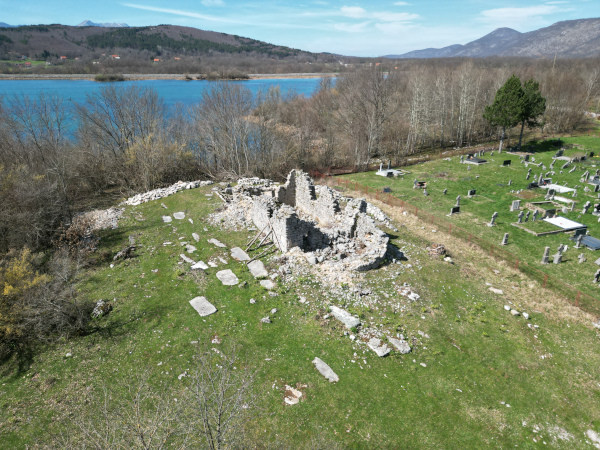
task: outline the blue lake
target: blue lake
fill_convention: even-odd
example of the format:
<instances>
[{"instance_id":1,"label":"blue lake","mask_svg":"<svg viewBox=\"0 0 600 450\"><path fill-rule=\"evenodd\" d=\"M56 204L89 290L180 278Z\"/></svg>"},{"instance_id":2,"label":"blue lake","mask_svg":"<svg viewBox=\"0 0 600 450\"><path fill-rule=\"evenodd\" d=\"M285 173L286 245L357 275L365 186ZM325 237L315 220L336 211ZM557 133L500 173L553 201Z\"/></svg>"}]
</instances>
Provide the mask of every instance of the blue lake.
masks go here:
<instances>
[{"instance_id":1,"label":"blue lake","mask_svg":"<svg viewBox=\"0 0 600 450\"><path fill-rule=\"evenodd\" d=\"M66 99L76 102L83 102L87 93L93 93L108 85L108 83L101 83L89 80L0 80L0 96L25 95L35 97L42 92L56 94ZM116 82L116 86L124 86L135 85L146 88L154 88L168 106L178 103L189 105L196 103L201 97L203 91L210 85L211 81L155 80L141 80L135 81ZM261 79L242 81L234 81L230 83L238 83L248 88L251 92L256 93L260 90L266 91L270 86L279 86L282 94L293 93L301 94L307 97L311 96L319 84L320 78L283 78L279 79Z\"/></svg>"}]
</instances>

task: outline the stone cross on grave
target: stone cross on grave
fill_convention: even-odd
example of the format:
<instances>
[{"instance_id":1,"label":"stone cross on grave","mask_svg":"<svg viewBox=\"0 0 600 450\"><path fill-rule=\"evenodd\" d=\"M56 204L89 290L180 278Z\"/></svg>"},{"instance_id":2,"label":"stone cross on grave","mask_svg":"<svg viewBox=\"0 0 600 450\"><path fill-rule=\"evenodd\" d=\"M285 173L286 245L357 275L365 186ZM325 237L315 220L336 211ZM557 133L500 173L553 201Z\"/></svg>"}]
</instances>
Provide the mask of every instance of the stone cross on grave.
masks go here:
<instances>
[{"instance_id":1,"label":"stone cross on grave","mask_svg":"<svg viewBox=\"0 0 600 450\"><path fill-rule=\"evenodd\" d=\"M543 173L540 173L538 180L538 184L541 185L543 181Z\"/></svg>"},{"instance_id":2,"label":"stone cross on grave","mask_svg":"<svg viewBox=\"0 0 600 450\"><path fill-rule=\"evenodd\" d=\"M527 211L525 218L525 222L528 222L530 217L531 211Z\"/></svg>"},{"instance_id":3,"label":"stone cross on grave","mask_svg":"<svg viewBox=\"0 0 600 450\"><path fill-rule=\"evenodd\" d=\"M413 182L413 189L416 189L418 186L418 182L416 178Z\"/></svg>"},{"instance_id":4,"label":"stone cross on grave","mask_svg":"<svg viewBox=\"0 0 600 450\"><path fill-rule=\"evenodd\" d=\"M460 206L461 196L459 196L461 195L457 196L456 201L456 205L454 206L458 207Z\"/></svg>"},{"instance_id":5,"label":"stone cross on grave","mask_svg":"<svg viewBox=\"0 0 600 450\"><path fill-rule=\"evenodd\" d=\"M581 243L584 236L584 234L578 234L576 240L575 248L580 248L582 247Z\"/></svg>"},{"instance_id":6,"label":"stone cross on grave","mask_svg":"<svg viewBox=\"0 0 600 450\"><path fill-rule=\"evenodd\" d=\"M584 214L586 214L591 206L591 202L589 201L588 201L584 204L582 212Z\"/></svg>"},{"instance_id":7,"label":"stone cross on grave","mask_svg":"<svg viewBox=\"0 0 600 450\"><path fill-rule=\"evenodd\" d=\"M550 247L545 247L545 248L541 264L549 264L549 261Z\"/></svg>"},{"instance_id":8,"label":"stone cross on grave","mask_svg":"<svg viewBox=\"0 0 600 450\"><path fill-rule=\"evenodd\" d=\"M523 219L524 213L523 211L520 211L518 215L518 222L516 223L523 223Z\"/></svg>"},{"instance_id":9,"label":"stone cross on grave","mask_svg":"<svg viewBox=\"0 0 600 450\"><path fill-rule=\"evenodd\" d=\"M460 163L464 163L464 155L461 155L460 158Z\"/></svg>"},{"instance_id":10,"label":"stone cross on grave","mask_svg":"<svg viewBox=\"0 0 600 450\"><path fill-rule=\"evenodd\" d=\"M536 221L539 213L539 212L537 209L533 212L532 221Z\"/></svg>"},{"instance_id":11,"label":"stone cross on grave","mask_svg":"<svg viewBox=\"0 0 600 450\"><path fill-rule=\"evenodd\" d=\"M581 253L578 257L578 263L581 264L586 261L586 258L584 253Z\"/></svg>"},{"instance_id":12,"label":"stone cross on grave","mask_svg":"<svg viewBox=\"0 0 600 450\"><path fill-rule=\"evenodd\" d=\"M498 215L498 212L494 212L491 219L490 223L488 223L488 226L491 227L495 225L495 221Z\"/></svg>"},{"instance_id":13,"label":"stone cross on grave","mask_svg":"<svg viewBox=\"0 0 600 450\"><path fill-rule=\"evenodd\" d=\"M566 247L562 244L561 244L558 246L557 253L562 255L563 252L565 248Z\"/></svg>"},{"instance_id":14,"label":"stone cross on grave","mask_svg":"<svg viewBox=\"0 0 600 450\"><path fill-rule=\"evenodd\" d=\"M501 245L508 245L508 241L509 233L505 233L501 243Z\"/></svg>"}]
</instances>

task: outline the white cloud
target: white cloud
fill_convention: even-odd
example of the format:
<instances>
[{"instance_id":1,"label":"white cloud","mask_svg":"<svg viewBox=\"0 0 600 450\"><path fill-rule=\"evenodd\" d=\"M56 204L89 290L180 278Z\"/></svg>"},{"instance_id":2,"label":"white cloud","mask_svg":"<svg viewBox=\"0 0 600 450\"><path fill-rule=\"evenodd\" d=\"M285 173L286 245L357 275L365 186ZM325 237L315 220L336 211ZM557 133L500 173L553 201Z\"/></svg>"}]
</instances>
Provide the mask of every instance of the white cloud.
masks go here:
<instances>
[{"instance_id":1,"label":"white cloud","mask_svg":"<svg viewBox=\"0 0 600 450\"><path fill-rule=\"evenodd\" d=\"M338 23L334 24L334 28L339 31L350 33L360 33L364 32L367 27L371 22L367 21L366 22L356 23L357 24Z\"/></svg>"},{"instance_id":2,"label":"white cloud","mask_svg":"<svg viewBox=\"0 0 600 450\"><path fill-rule=\"evenodd\" d=\"M355 6L354 7L348 6L343 6L340 10L343 16L354 18L362 18L366 16L367 15L367 11L361 7Z\"/></svg>"},{"instance_id":3,"label":"white cloud","mask_svg":"<svg viewBox=\"0 0 600 450\"><path fill-rule=\"evenodd\" d=\"M395 1L394 5L399 6L409 6L410 4L406 2L400 1L396 2Z\"/></svg>"},{"instance_id":4,"label":"white cloud","mask_svg":"<svg viewBox=\"0 0 600 450\"><path fill-rule=\"evenodd\" d=\"M518 23L518 24L531 22L533 20L538 20L548 15L554 14L561 11L559 7L552 5L535 5L537 6L519 7L509 7L486 10L482 11L479 20L491 24L497 24L499 23L507 25Z\"/></svg>"},{"instance_id":5,"label":"white cloud","mask_svg":"<svg viewBox=\"0 0 600 450\"><path fill-rule=\"evenodd\" d=\"M201 0L201 3L205 6L209 7L218 6L224 6L225 4L223 0Z\"/></svg>"},{"instance_id":6,"label":"white cloud","mask_svg":"<svg viewBox=\"0 0 600 450\"><path fill-rule=\"evenodd\" d=\"M123 2L123 6L142 10L162 13L176 15L186 17L199 19L211 21L231 23L243 23L238 21L237 21L220 17L206 15L193 12L175 9L163 8L156 7L136 4L124 3Z\"/></svg>"},{"instance_id":7,"label":"white cloud","mask_svg":"<svg viewBox=\"0 0 600 450\"><path fill-rule=\"evenodd\" d=\"M419 14L405 13L381 12L370 12L361 7L355 6L343 6L340 10L341 14L346 17L360 19L367 19L384 22L408 22L420 18Z\"/></svg>"}]
</instances>

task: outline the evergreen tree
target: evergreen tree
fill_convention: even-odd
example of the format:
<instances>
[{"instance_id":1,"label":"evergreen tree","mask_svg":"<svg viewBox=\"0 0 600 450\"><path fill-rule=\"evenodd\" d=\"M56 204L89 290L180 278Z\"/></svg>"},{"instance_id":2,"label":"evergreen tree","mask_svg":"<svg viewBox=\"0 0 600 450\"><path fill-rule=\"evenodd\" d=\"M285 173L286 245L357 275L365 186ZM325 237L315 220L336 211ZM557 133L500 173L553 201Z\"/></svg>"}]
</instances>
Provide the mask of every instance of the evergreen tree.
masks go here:
<instances>
[{"instance_id":1,"label":"evergreen tree","mask_svg":"<svg viewBox=\"0 0 600 450\"><path fill-rule=\"evenodd\" d=\"M521 129L519 141L519 150L521 147L523 133L525 125L531 128L538 125L538 117L544 114L546 107L546 99L541 94L539 88L539 82L532 79L525 81L523 88L525 101L521 121Z\"/></svg>"},{"instance_id":2,"label":"evergreen tree","mask_svg":"<svg viewBox=\"0 0 600 450\"><path fill-rule=\"evenodd\" d=\"M493 104L486 106L483 117L492 125L502 127L502 132L500 142L499 153L502 151L506 128L511 128L522 122L525 100L525 93L521 85L520 79L513 74L497 92Z\"/></svg>"}]
</instances>

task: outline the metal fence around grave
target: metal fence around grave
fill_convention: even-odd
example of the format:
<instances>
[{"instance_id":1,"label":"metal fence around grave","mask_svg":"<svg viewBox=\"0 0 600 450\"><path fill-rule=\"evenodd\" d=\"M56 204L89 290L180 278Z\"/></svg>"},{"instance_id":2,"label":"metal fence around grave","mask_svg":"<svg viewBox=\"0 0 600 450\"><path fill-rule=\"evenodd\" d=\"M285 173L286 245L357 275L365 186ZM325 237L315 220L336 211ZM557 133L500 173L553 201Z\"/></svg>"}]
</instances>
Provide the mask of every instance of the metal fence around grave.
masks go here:
<instances>
[{"instance_id":1,"label":"metal fence around grave","mask_svg":"<svg viewBox=\"0 0 600 450\"><path fill-rule=\"evenodd\" d=\"M454 237L477 246L494 258L504 261L510 266L520 271L529 277L539 282L542 287L551 290L562 297L569 303L600 318L600 300L568 284L521 260L517 256L498 245L489 242L455 225L448 221L409 203L393 196L389 193L384 193L374 188L352 181L316 172L312 172L313 178L320 180L332 186L339 186L362 193L366 196L379 200L390 206L401 209L417 217L425 223L432 225Z\"/></svg>"}]
</instances>

